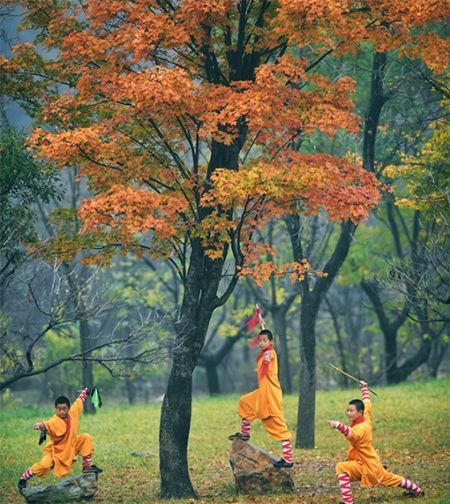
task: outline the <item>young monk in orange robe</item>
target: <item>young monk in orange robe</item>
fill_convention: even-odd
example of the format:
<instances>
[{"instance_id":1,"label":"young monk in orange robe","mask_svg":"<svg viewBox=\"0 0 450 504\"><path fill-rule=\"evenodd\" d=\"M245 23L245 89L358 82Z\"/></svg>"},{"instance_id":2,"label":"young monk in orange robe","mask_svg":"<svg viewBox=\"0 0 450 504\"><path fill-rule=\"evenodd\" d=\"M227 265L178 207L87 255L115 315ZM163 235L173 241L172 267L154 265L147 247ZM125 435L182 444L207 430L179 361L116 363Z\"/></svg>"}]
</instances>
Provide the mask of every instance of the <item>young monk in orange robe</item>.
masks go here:
<instances>
[{"instance_id":1,"label":"young monk in orange robe","mask_svg":"<svg viewBox=\"0 0 450 504\"><path fill-rule=\"evenodd\" d=\"M83 409L83 405L89 388L85 388L71 406L68 398L64 396L58 397L55 402L55 415L47 421L36 423L33 427L36 431L45 429L50 438L44 448L41 461L31 466L21 477L18 484L19 490L25 488L28 480L34 475L43 478L53 469L53 474L60 477L65 476L69 471L72 465L76 460L76 455L80 455L83 459L83 467L82 472L88 472L101 473L103 470L92 464L92 454L94 450L90 434L83 434L77 435L79 417Z\"/></svg>"},{"instance_id":2,"label":"young monk in orange robe","mask_svg":"<svg viewBox=\"0 0 450 504\"><path fill-rule=\"evenodd\" d=\"M282 390L278 378L278 372L277 355L272 345L273 337L271 331L264 329L259 333L258 340L261 351L257 358L258 389L241 397L238 406L238 413L241 418L241 431L228 437L230 440L239 439L246 441L250 439L250 423L257 418L261 420L268 434L274 439L282 442L283 458L273 464L276 468L285 467L289 468L293 466L293 458L291 436L286 424L282 408Z\"/></svg>"},{"instance_id":3,"label":"young monk in orange robe","mask_svg":"<svg viewBox=\"0 0 450 504\"><path fill-rule=\"evenodd\" d=\"M347 461L338 463L336 467L336 473L340 486L342 497L342 504L354 504L350 483L356 481L361 481L361 487L372 487L376 485L395 487L399 486L406 489L405 497L422 497L426 494L421 488L408 479L387 471L381 463L377 453L372 444L372 423L371 419L372 405L367 383L359 381L362 393L362 401L358 399L350 401L347 407L347 416L352 425L347 426L337 420L329 420L329 426L342 432L349 442Z\"/></svg>"}]
</instances>

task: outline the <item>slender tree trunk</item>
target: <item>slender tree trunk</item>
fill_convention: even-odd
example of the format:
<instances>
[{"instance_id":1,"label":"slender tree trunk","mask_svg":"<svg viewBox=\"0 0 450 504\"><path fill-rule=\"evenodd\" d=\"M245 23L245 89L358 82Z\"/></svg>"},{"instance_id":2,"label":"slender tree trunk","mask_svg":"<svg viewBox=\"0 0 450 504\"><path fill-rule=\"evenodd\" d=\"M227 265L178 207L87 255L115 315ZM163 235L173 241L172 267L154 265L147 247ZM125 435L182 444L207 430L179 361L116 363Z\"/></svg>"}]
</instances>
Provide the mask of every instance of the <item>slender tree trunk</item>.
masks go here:
<instances>
[{"instance_id":1,"label":"slender tree trunk","mask_svg":"<svg viewBox=\"0 0 450 504\"><path fill-rule=\"evenodd\" d=\"M428 362L428 366L429 372L431 377L436 378L438 377L438 371L441 364L443 360L445 355L448 354L449 344L444 342L441 338L433 341L432 347L430 355ZM447 333L448 331L448 324L447 326Z\"/></svg>"},{"instance_id":2,"label":"slender tree trunk","mask_svg":"<svg viewBox=\"0 0 450 504\"><path fill-rule=\"evenodd\" d=\"M82 320L79 324L80 335L81 345L81 351L83 352L91 348L91 338L89 322L86 320ZM88 361L82 361L82 387L88 387L93 385L93 369L92 362ZM96 410L90 400L85 401L83 411L87 414L95 414Z\"/></svg>"},{"instance_id":3,"label":"slender tree trunk","mask_svg":"<svg viewBox=\"0 0 450 504\"><path fill-rule=\"evenodd\" d=\"M136 403L136 388L132 380L128 376L125 381L126 385L127 395L129 404L132 405Z\"/></svg>"},{"instance_id":4,"label":"slender tree trunk","mask_svg":"<svg viewBox=\"0 0 450 504\"><path fill-rule=\"evenodd\" d=\"M347 372L346 358L345 355L338 318L337 314L336 314L330 301L325 296L325 300L331 315L336 336L338 351L339 358L341 369L346 372ZM345 388L348 388L348 380L347 376L343 375L340 377L344 384Z\"/></svg>"},{"instance_id":5,"label":"slender tree trunk","mask_svg":"<svg viewBox=\"0 0 450 504\"><path fill-rule=\"evenodd\" d=\"M226 338L221 347L214 355L203 351L199 359L198 365L206 368L207 375L208 389L210 395L215 395L221 393L218 369L219 366L223 360L231 351L235 343L241 339L245 332L241 331L235 336Z\"/></svg>"},{"instance_id":6,"label":"slender tree trunk","mask_svg":"<svg viewBox=\"0 0 450 504\"><path fill-rule=\"evenodd\" d=\"M315 326L319 308L321 303L333 282L347 256L356 228L352 222L348 221L341 225L341 232L335 248L323 269L325 275L317 279L313 289L307 278L300 283L302 291L302 300L300 314L300 363L299 400L297 422L297 436L295 444L296 448L315 448L315 421L316 371L316 345ZM304 258L300 229L301 229L299 216L293 215L287 222L295 260L301 262Z\"/></svg>"},{"instance_id":7,"label":"slender tree trunk","mask_svg":"<svg viewBox=\"0 0 450 504\"><path fill-rule=\"evenodd\" d=\"M284 393L288 394L292 393L292 384L289 360L288 356L289 356L287 341L286 314L284 310L280 309L276 309L273 313L274 327L274 331L276 334L276 344L277 354L279 358L279 380Z\"/></svg>"},{"instance_id":8,"label":"slender tree trunk","mask_svg":"<svg viewBox=\"0 0 450 504\"><path fill-rule=\"evenodd\" d=\"M307 278L301 283L302 291L302 299L300 327L300 363L299 398L296 447L301 448L314 448L315 444L314 415L315 410L316 364L316 350L315 329L316 319L321 302L328 291L348 254L351 243L357 226L348 221L342 225L340 234L337 244L325 266L324 271L328 275L318 279L311 291ZM384 70L387 56L383 53L375 53L373 62L370 100L364 126L363 161L364 169L374 172L375 156L376 134L380 116L385 100L383 93L384 77ZM304 258L299 221L295 217L288 222L295 261L300 261Z\"/></svg>"},{"instance_id":9,"label":"slender tree trunk","mask_svg":"<svg viewBox=\"0 0 450 504\"><path fill-rule=\"evenodd\" d=\"M315 327L317 315L317 310L314 305L311 295L305 292L302 298L300 328L300 367L299 396L297 422L297 437L295 445L298 448L314 448L315 444L315 407L316 385L316 346Z\"/></svg>"},{"instance_id":10,"label":"slender tree trunk","mask_svg":"<svg viewBox=\"0 0 450 504\"><path fill-rule=\"evenodd\" d=\"M384 74L387 58L386 53L380 53L378 52L374 54L372 69L372 77L369 103L365 118L364 126L363 147L363 165L366 170L375 172L375 159L376 137L378 129L381 112L385 102L384 91Z\"/></svg>"},{"instance_id":11,"label":"slender tree trunk","mask_svg":"<svg viewBox=\"0 0 450 504\"><path fill-rule=\"evenodd\" d=\"M390 320L383 305L378 289L378 285L376 281L362 281L361 285L364 291L370 300L373 306L379 322L380 328L383 334L385 355L385 364L387 380L388 384L394 384L400 382L397 366L398 351L397 346L397 337L398 331L405 321L408 313L408 303L406 302L402 311L394 314Z\"/></svg>"},{"instance_id":12,"label":"slender tree trunk","mask_svg":"<svg viewBox=\"0 0 450 504\"><path fill-rule=\"evenodd\" d=\"M220 394L220 384L218 372L218 365L215 361L211 363L209 363L206 366L208 389L210 395L216 395Z\"/></svg>"}]
</instances>

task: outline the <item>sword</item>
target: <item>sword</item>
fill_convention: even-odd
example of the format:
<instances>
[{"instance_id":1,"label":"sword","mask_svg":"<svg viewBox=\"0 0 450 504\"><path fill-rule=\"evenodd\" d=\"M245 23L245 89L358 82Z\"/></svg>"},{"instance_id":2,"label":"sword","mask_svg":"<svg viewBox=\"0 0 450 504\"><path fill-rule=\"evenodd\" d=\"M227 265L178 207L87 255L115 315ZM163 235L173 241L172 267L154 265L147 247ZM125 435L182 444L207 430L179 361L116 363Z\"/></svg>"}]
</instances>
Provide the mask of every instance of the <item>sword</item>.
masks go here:
<instances>
[{"instance_id":1,"label":"sword","mask_svg":"<svg viewBox=\"0 0 450 504\"><path fill-rule=\"evenodd\" d=\"M353 380L356 382L360 383L361 380L359 380L356 378L343 371L337 367L331 364L328 364L328 366L344 375ZM377 396L376 392L371 389L368 387L367 387L370 392Z\"/></svg>"}]
</instances>

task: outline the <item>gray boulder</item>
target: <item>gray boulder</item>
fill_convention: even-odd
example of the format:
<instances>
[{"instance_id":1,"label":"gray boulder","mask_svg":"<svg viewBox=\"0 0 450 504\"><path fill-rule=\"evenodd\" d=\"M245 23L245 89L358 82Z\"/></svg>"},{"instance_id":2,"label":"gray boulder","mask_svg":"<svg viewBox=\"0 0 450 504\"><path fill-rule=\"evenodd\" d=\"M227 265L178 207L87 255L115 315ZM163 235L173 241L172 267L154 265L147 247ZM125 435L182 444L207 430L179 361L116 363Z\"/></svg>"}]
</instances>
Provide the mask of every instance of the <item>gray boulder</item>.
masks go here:
<instances>
[{"instance_id":1,"label":"gray boulder","mask_svg":"<svg viewBox=\"0 0 450 504\"><path fill-rule=\"evenodd\" d=\"M27 504L55 504L84 499L87 500L93 497L97 490L97 481L98 475L94 473L86 473L67 478L53 485L39 486L24 488L21 492L25 499Z\"/></svg>"}]
</instances>

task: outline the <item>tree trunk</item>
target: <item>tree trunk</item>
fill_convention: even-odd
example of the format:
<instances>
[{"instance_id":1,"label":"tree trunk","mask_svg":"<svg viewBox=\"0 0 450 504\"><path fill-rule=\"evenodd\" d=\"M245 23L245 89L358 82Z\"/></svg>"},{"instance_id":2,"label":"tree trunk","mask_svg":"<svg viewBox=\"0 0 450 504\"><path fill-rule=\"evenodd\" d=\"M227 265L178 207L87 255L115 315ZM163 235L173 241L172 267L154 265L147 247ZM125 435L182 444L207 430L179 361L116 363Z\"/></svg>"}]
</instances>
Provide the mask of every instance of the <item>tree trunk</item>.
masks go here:
<instances>
[{"instance_id":1,"label":"tree trunk","mask_svg":"<svg viewBox=\"0 0 450 504\"><path fill-rule=\"evenodd\" d=\"M203 347L209 323L214 309L218 306L216 295L221 277L223 260L212 261L205 256L202 247L198 244L194 244L185 284L185 288L173 353L172 367L162 407L160 423L160 454L161 498L197 498L191 482L188 468L187 453L192 411L192 376Z\"/></svg>"},{"instance_id":2,"label":"tree trunk","mask_svg":"<svg viewBox=\"0 0 450 504\"><path fill-rule=\"evenodd\" d=\"M316 349L315 326L320 305L334 280L348 254L356 227L352 222L348 221L341 225L341 232L335 248L323 269L325 275L317 279L313 289L311 287L307 277L300 283L302 291L302 300L300 314L300 365L299 398L297 425L297 437L295 445L298 448L315 448L315 421L316 369ZM299 216L293 216L287 221L292 244L294 259L300 263L304 258L300 230L301 229Z\"/></svg>"},{"instance_id":3,"label":"tree trunk","mask_svg":"<svg viewBox=\"0 0 450 504\"><path fill-rule=\"evenodd\" d=\"M408 313L408 302L406 302L401 312L399 312L389 319L384 308L379 292L377 281L362 281L361 285L364 291L370 300L377 316L380 328L383 334L385 355L385 365L387 381L390 385L400 382L397 366L398 351L397 348L397 337L398 331L405 321Z\"/></svg>"},{"instance_id":4,"label":"tree trunk","mask_svg":"<svg viewBox=\"0 0 450 504\"><path fill-rule=\"evenodd\" d=\"M335 312L331 303L326 296L325 301L328 307L333 323L335 330L336 337L340 364L341 369L345 372L347 372L346 357L345 358L344 346L342 340L341 333L339 325L338 316ZM348 380L347 376L343 375L340 378L342 379L345 388L348 388Z\"/></svg>"},{"instance_id":5,"label":"tree trunk","mask_svg":"<svg viewBox=\"0 0 450 504\"><path fill-rule=\"evenodd\" d=\"M246 334L242 331L240 331L235 336L226 338L221 347L217 352L213 354L203 351L199 358L198 365L206 368L207 376L208 390L210 395L220 394L220 383L218 371L219 366L223 360L229 353L232 349L235 343L241 339Z\"/></svg>"},{"instance_id":6,"label":"tree trunk","mask_svg":"<svg viewBox=\"0 0 450 504\"><path fill-rule=\"evenodd\" d=\"M80 332L81 347L81 351L83 352L91 348L90 329L89 322L86 320L81 320L79 324ZM88 387L94 384L93 373L93 369L92 362L88 361L82 361L82 387ZM95 408L90 400L86 400L84 404L83 412L87 414L94 414L97 412Z\"/></svg>"},{"instance_id":7,"label":"tree trunk","mask_svg":"<svg viewBox=\"0 0 450 504\"><path fill-rule=\"evenodd\" d=\"M287 341L286 318L286 310L279 308L273 312L274 329L275 329L278 342L276 342L277 353L279 360L279 379L283 392L287 394L292 393L292 384L289 360L288 356L289 356Z\"/></svg>"},{"instance_id":8,"label":"tree trunk","mask_svg":"<svg viewBox=\"0 0 450 504\"><path fill-rule=\"evenodd\" d=\"M384 91L384 74L387 58L386 53L380 53L378 52L374 54L372 69L372 77L369 103L364 122L363 149L363 165L366 170L373 172L375 171L375 159L376 137L378 129L381 112L385 102Z\"/></svg>"},{"instance_id":9,"label":"tree trunk","mask_svg":"<svg viewBox=\"0 0 450 504\"><path fill-rule=\"evenodd\" d=\"M297 422L297 436L295 444L296 448L314 448L315 444L315 406L316 384L316 348L315 327L318 308L314 307L311 295L304 292L302 298L300 328L300 367L299 396Z\"/></svg>"},{"instance_id":10,"label":"tree trunk","mask_svg":"<svg viewBox=\"0 0 450 504\"><path fill-rule=\"evenodd\" d=\"M136 388L132 380L128 376L125 381L127 393L128 401L130 405L132 405L136 403L136 396L137 396L136 392Z\"/></svg>"},{"instance_id":11,"label":"tree trunk","mask_svg":"<svg viewBox=\"0 0 450 504\"><path fill-rule=\"evenodd\" d=\"M315 327L317 315L321 302L331 286L347 255L357 226L348 221L342 225L340 235L336 246L323 270L328 275L317 279L312 291L307 278L301 283L302 293L302 299L300 327L300 382L296 448L314 448L315 442L314 419L316 375L316 352ZM376 136L381 111L385 101L383 93L384 77L384 70L386 62L386 53L375 53L373 63L371 89L368 109L365 120L363 143L363 165L366 170L374 172ZM303 253L299 220L294 218L288 223L295 260L300 261L305 258Z\"/></svg>"},{"instance_id":12,"label":"tree trunk","mask_svg":"<svg viewBox=\"0 0 450 504\"><path fill-rule=\"evenodd\" d=\"M192 399L192 372L185 368L182 356L176 356L173 361L172 369L162 407L159 436L160 450L161 498L197 498L190 479L187 458L187 450L191 421Z\"/></svg>"},{"instance_id":13,"label":"tree trunk","mask_svg":"<svg viewBox=\"0 0 450 504\"><path fill-rule=\"evenodd\" d=\"M210 396L220 394L220 383L218 373L218 365L214 360L212 363L208 363L206 366L208 389Z\"/></svg>"},{"instance_id":14,"label":"tree trunk","mask_svg":"<svg viewBox=\"0 0 450 504\"><path fill-rule=\"evenodd\" d=\"M438 377L438 371L441 364L449 348L449 344L445 342L441 339L433 340L432 348L428 362L428 366L429 372L431 377L436 378ZM447 339L448 342L448 336Z\"/></svg>"}]
</instances>

